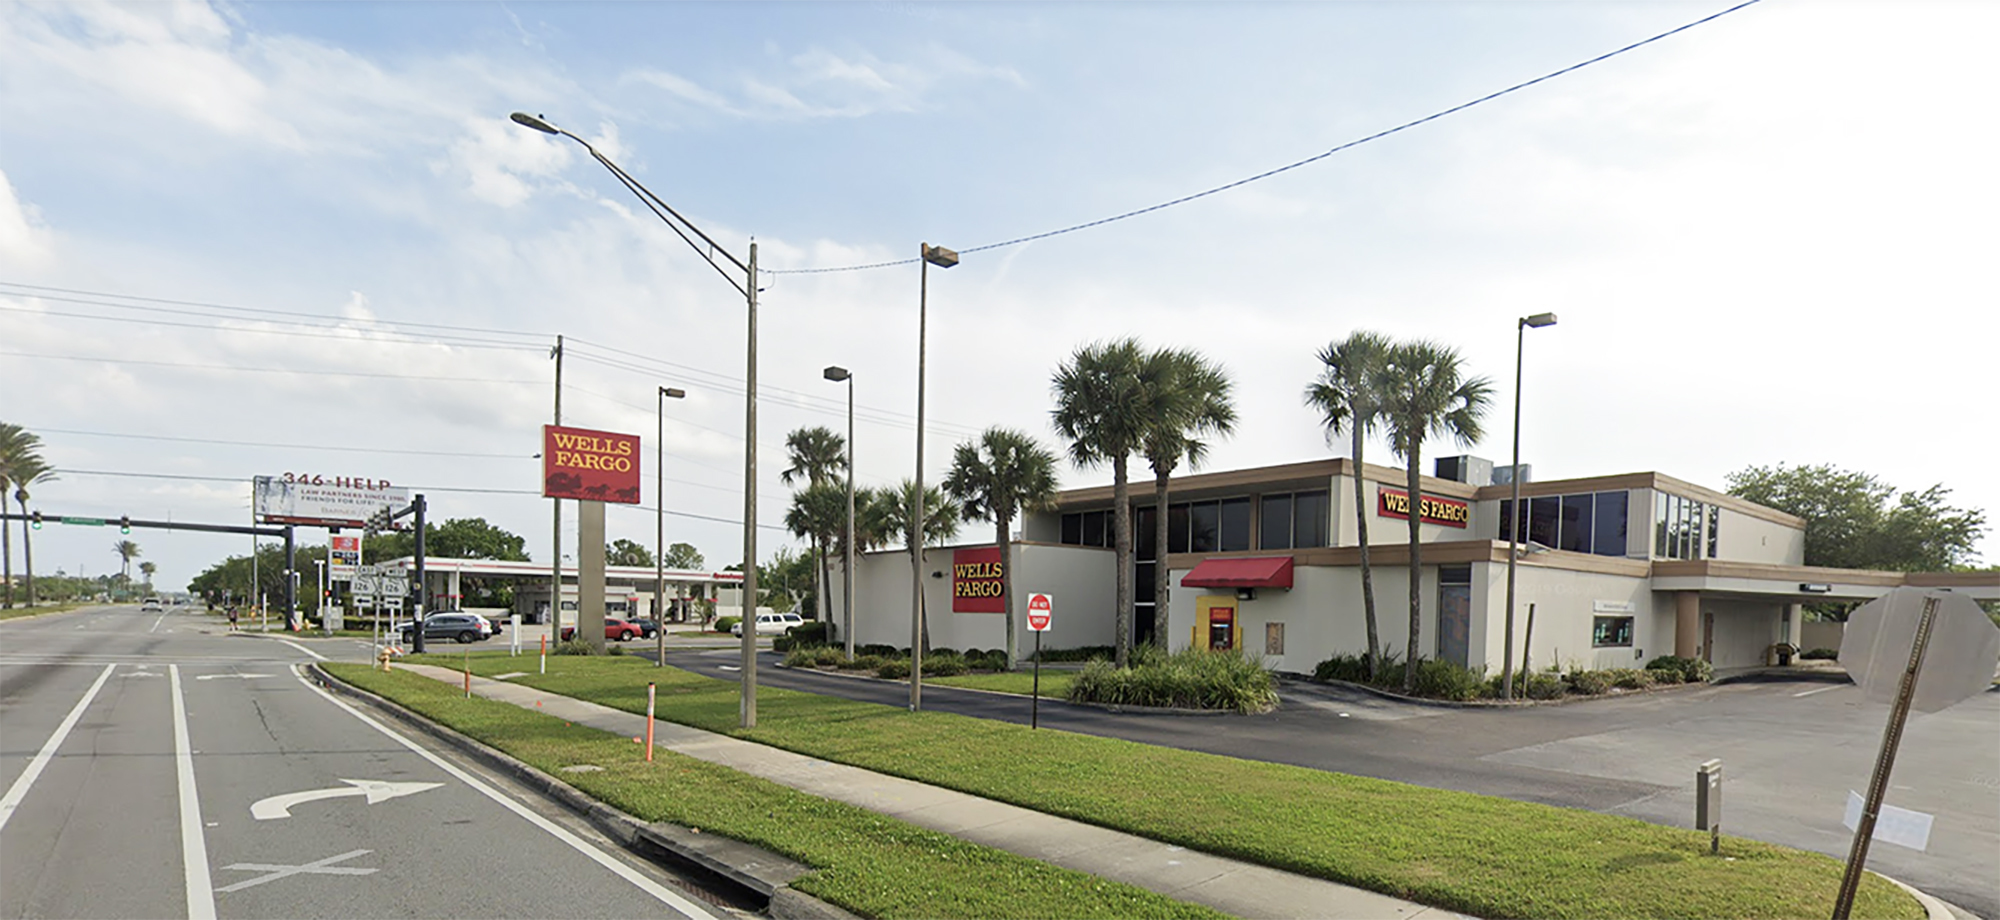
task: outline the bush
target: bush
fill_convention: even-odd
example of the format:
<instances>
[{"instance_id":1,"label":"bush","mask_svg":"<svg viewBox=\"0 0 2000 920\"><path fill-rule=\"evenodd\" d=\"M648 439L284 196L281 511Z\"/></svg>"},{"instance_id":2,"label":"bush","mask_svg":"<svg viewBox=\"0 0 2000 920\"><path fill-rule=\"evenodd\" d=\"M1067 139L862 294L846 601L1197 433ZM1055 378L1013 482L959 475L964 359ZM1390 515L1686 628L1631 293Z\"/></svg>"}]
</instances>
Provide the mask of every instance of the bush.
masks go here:
<instances>
[{"instance_id":1,"label":"bush","mask_svg":"<svg viewBox=\"0 0 2000 920\"><path fill-rule=\"evenodd\" d=\"M625 647L622 645L617 645L607 644L605 654L611 656L621 656L627 654Z\"/></svg>"},{"instance_id":2,"label":"bush","mask_svg":"<svg viewBox=\"0 0 2000 920\"><path fill-rule=\"evenodd\" d=\"M1543 672L1518 675L1520 682L1518 689L1522 697L1534 700L1550 700L1560 698L1566 691L1565 685L1557 674Z\"/></svg>"},{"instance_id":3,"label":"bush","mask_svg":"<svg viewBox=\"0 0 2000 920\"><path fill-rule=\"evenodd\" d=\"M1110 646L1086 646L1068 649L1041 649L1039 660L1045 663L1052 662L1083 662L1093 660L1112 660L1115 656L1115 650ZM1023 655L1023 660L1035 660L1035 655L1032 651Z\"/></svg>"},{"instance_id":4,"label":"bush","mask_svg":"<svg viewBox=\"0 0 2000 920\"><path fill-rule=\"evenodd\" d=\"M857 646L856 651L856 656L874 656L886 658L904 654L904 651L894 646L881 644L866 644Z\"/></svg>"},{"instance_id":5,"label":"bush","mask_svg":"<svg viewBox=\"0 0 2000 920\"><path fill-rule=\"evenodd\" d=\"M1368 661L1365 653L1348 655L1337 654L1318 664L1314 667L1313 677L1314 681L1342 681L1356 683L1365 683L1368 678Z\"/></svg>"},{"instance_id":6,"label":"bush","mask_svg":"<svg viewBox=\"0 0 2000 920\"><path fill-rule=\"evenodd\" d=\"M734 628L741 620L741 616L725 616L716 618L712 627L712 631L726 633L732 632Z\"/></svg>"},{"instance_id":7,"label":"bush","mask_svg":"<svg viewBox=\"0 0 2000 920\"><path fill-rule=\"evenodd\" d=\"M843 670L866 670L871 671L879 669L885 660L881 655L857 655L854 659L846 661L837 666Z\"/></svg>"},{"instance_id":8,"label":"bush","mask_svg":"<svg viewBox=\"0 0 2000 920\"><path fill-rule=\"evenodd\" d=\"M1119 670L1103 659L1091 659L1071 683L1068 699L1078 702L1216 710L1231 710L1248 713L1269 711L1278 702L1271 675L1256 658L1235 652L1193 648L1172 654L1160 653L1144 655L1147 664Z\"/></svg>"},{"instance_id":9,"label":"bush","mask_svg":"<svg viewBox=\"0 0 2000 920\"><path fill-rule=\"evenodd\" d=\"M793 648L786 655L785 664L790 667L818 668L827 667L845 667L848 661L842 649L828 646L816 645L814 646Z\"/></svg>"},{"instance_id":10,"label":"bush","mask_svg":"<svg viewBox=\"0 0 2000 920\"><path fill-rule=\"evenodd\" d=\"M1814 648L1803 653L1800 658L1810 660L1838 660L1838 650L1829 648Z\"/></svg>"},{"instance_id":11,"label":"bush","mask_svg":"<svg viewBox=\"0 0 2000 920\"><path fill-rule=\"evenodd\" d=\"M1648 668L1642 671L1658 685L1677 685L1685 682L1684 674L1677 668Z\"/></svg>"},{"instance_id":12,"label":"bush","mask_svg":"<svg viewBox=\"0 0 2000 920\"><path fill-rule=\"evenodd\" d=\"M1457 701L1476 700L1486 692L1484 675L1448 660L1419 660L1412 692L1419 697Z\"/></svg>"},{"instance_id":13,"label":"bush","mask_svg":"<svg viewBox=\"0 0 2000 920\"><path fill-rule=\"evenodd\" d=\"M1613 687L1615 678L1610 672L1599 670L1578 670L1570 673L1566 678L1572 692L1583 695L1595 696L1607 693Z\"/></svg>"},{"instance_id":14,"label":"bush","mask_svg":"<svg viewBox=\"0 0 2000 920\"><path fill-rule=\"evenodd\" d=\"M963 674L967 669L965 660L957 652L949 650L938 650L923 657L922 670L925 676L945 677Z\"/></svg>"},{"instance_id":15,"label":"bush","mask_svg":"<svg viewBox=\"0 0 2000 920\"><path fill-rule=\"evenodd\" d=\"M1614 686L1623 689L1645 689L1654 685L1654 680L1650 673L1644 670L1629 668L1620 668L1603 672L1610 676Z\"/></svg>"},{"instance_id":16,"label":"bush","mask_svg":"<svg viewBox=\"0 0 2000 920\"><path fill-rule=\"evenodd\" d=\"M790 628L782 635L773 639L773 651L786 652L796 648L823 646L827 645L829 628L827 622L814 620Z\"/></svg>"},{"instance_id":17,"label":"bush","mask_svg":"<svg viewBox=\"0 0 2000 920\"><path fill-rule=\"evenodd\" d=\"M1695 683L1712 681L1714 674L1713 667L1710 663L1697 658L1683 658L1669 655L1657 657L1647 663L1647 670L1672 668L1679 671L1682 676L1682 682Z\"/></svg>"},{"instance_id":18,"label":"bush","mask_svg":"<svg viewBox=\"0 0 2000 920\"><path fill-rule=\"evenodd\" d=\"M557 642L552 654L559 655L584 656L594 655L595 651L587 641L579 638L573 638Z\"/></svg>"},{"instance_id":19,"label":"bush","mask_svg":"<svg viewBox=\"0 0 2000 920\"><path fill-rule=\"evenodd\" d=\"M876 668L876 674L878 678L897 680L909 678L910 670L909 660L905 659L883 660Z\"/></svg>"}]
</instances>

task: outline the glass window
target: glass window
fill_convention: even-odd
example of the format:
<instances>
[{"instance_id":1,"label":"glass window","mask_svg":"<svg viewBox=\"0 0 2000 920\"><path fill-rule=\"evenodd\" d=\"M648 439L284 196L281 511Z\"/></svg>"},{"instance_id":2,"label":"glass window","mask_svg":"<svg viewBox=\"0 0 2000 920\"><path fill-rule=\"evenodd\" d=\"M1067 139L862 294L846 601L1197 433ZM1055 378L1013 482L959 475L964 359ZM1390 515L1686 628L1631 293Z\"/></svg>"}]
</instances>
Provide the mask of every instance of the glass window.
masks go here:
<instances>
[{"instance_id":1,"label":"glass window","mask_svg":"<svg viewBox=\"0 0 2000 920\"><path fill-rule=\"evenodd\" d=\"M1711 558L1717 557L1719 522L1719 506L1711 505L1708 508L1707 548L1706 557Z\"/></svg>"},{"instance_id":2,"label":"glass window","mask_svg":"<svg viewBox=\"0 0 2000 920\"><path fill-rule=\"evenodd\" d=\"M1155 508L1149 507L1134 508L1133 516L1134 538L1134 559L1149 560L1155 558L1155 551L1157 544L1157 516Z\"/></svg>"},{"instance_id":3,"label":"glass window","mask_svg":"<svg viewBox=\"0 0 2000 920\"><path fill-rule=\"evenodd\" d=\"M1139 562L1134 565L1134 601L1139 604L1153 604L1155 599L1156 562Z\"/></svg>"},{"instance_id":4,"label":"glass window","mask_svg":"<svg viewBox=\"0 0 2000 920\"><path fill-rule=\"evenodd\" d=\"M1467 564L1439 566L1439 584L1454 585L1460 585L1471 584L1472 580L1471 566Z\"/></svg>"},{"instance_id":5,"label":"glass window","mask_svg":"<svg viewBox=\"0 0 2000 920\"><path fill-rule=\"evenodd\" d=\"M1189 521L1188 504L1176 504L1169 507L1169 538L1168 553L1185 553L1189 551Z\"/></svg>"},{"instance_id":6,"label":"glass window","mask_svg":"<svg viewBox=\"0 0 2000 920\"><path fill-rule=\"evenodd\" d=\"M1083 513L1081 545L1101 547L1108 545L1106 530L1107 520L1107 512L1099 511L1092 511Z\"/></svg>"},{"instance_id":7,"label":"glass window","mask_svg":"<svg viewBox=\"0 0 2000 920\"><path fill-rule=\"evenodd\" d=\"M1218 551L1219 546L1219 533L1220 525L1219 504L1215 502L1190 503L1190 551L1198 553Z\"/></svg>"},{"instance_id":8,"label":"glass window","mask_svg":"<svg viewBox=\"0 0 2000 920\"><path fill-rule=\"evenodd\" d=\"M1290 494L1265 494L1261 501L1261 520L1259 528L1259 550L1290 549L1292 533L1291 520L1292 503Z\"/></svg>"},{"instance_id":9,"label":"glass window","mask_svg":"<svg viewBox=\"0 0 2000 920\"><path fill-rule=\"evenodd\" d=\"M1675 559L1684 558L1685 542L1685 501L1679 496L1669 494L1668 499L1668 542L1666 556Z\"/></svg>"},{"instance_id":10,"label":"glass window","mask_svg":"<svg viewBox=\"0 0 2000 920\"><path fill-rule=\"evenodd\" d=\"M1082 537L1083 515L1079 513L1067 513L1062 515L1060 542L1066 545L1082 545Z\"/></svg>"},{"instance_id":11,"label":"glass window","mask_svg":"<svg viewBox=\"0 0 2000 920\"><path fill-rule=\"evenodd\" d=\"M1509 540L1509 530L1512 523L1512 499L1501 499L1499 503L1498 519L1499 523L1496 539L1503 541ZM1513 539L1518 540L1518 533Z\"/></svg>"},{"instance_id":12,"label":"glass window","mask_svg":"<svg viewBox=\"0 0 2000 920\"><path fill-rule=\"evenodd\" d=\"M1701 515L1701 504L1688 499L1677 499L1680 510L1678 517L1679 533L1676 545L1678 559L1694 559L1696 544L1696 532Z\"/></svg>"},{"instance_id":13,"label":"glass window","mask_svg":"<svg viewBox=\"0 0 2000 920\"><path fill-rule=\"evenodd\" d=\"M1655 535L1654 533L1653 554L1657 557L1666 557L1670 555L1669 527L1667 514L1668 508L1668 495L1657 490L1653 492L1654 498L1654 511L1653 516Z\"/></svg>"},{"instance_id":14,"label":"glass window","mask_svg":"<svg viewBox=\"0 0 2000 920\"><path fill-rule=\"evenodd\" d=\"M1328 545L1329 507L1329 497L1327 491L1296 492L1293 503L1293 525L1292 548L1324 547Z\"/></svg>"},{"instance_id":15,"label":"glass window","mask_svg":"<svg viewBox=\"0 0 2000 920\"><path fill-rule=\"evenodd\" d=\"M1528 540L1552 548L1558 545L1558 525L1561 507L1560 497L1556 496L1535 497L1528 501Z\"/></svg>"},{"instance_id":16,"label":"glass window","mask_svg":"<svg viewBox=\"0 0 2000 920\"><path fill-rule=\"evenodd\" d=\"M1220 504L1221 518L1220 549L1224 551L1238 551L1251 549L1251 500L1247 498L1224 499Z\"/></svg>"},{"instance_id":17,"label":"glass window","mask_svg":"<svg viewBox=\"0 0 2000 920\"><path fill-rule=\"evenodd\" d=\"M1624 556L1627 550L1628 530L1628 493L1623 491L1596 492L1594 504L1593 545L1592 551L1599 555Z\"/></svg>"},{"instance_id":18,"label":"glass window","mask_svg":"<svg viewBox=\"0 0 2000 920\"><path fill-rule=\"evenodd\" d=\"M1589 493L1561 496L1560 549L1573 552L1588 553L1593 549L1592 539L1594 519L1593 510L1593 495Z\"/></svg>"},{"instance_id":19,"label":"glass window","mask_svg":"<svg viewBox=\"0 0 2000 920\"><path fill-rule=\"evenodd\" d=\"M1632 643L1634 618L1629 616L1594 616L1593 629L1593 647L1630 647Z\"/></svg>"}]
</instances>

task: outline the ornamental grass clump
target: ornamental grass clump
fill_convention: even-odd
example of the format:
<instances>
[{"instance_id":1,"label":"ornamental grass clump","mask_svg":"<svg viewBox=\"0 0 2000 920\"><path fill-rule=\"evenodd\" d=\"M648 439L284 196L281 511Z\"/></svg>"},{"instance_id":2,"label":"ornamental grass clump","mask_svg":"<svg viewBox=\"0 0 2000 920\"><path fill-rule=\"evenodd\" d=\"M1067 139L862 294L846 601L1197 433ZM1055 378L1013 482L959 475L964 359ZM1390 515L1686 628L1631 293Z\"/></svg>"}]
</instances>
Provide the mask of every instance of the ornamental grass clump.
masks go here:
<instances>
[{"instance_id":1,"label":"ornamental grass clump","mask_svg":"<svg viewBox=\"0 0 2000 920\"><path fill-rule=\"evenodd\" d=\"M1092 659L1072 681L1067 697L1073 702L1230 711L1249 713L1267 712L1276 707L1277 696L1271 675L1258 658L1236 652L1192 648L1168 655L1155 650L1133 655L1133 667L1120 669L1101 659Z\"/></svg>"}]
</instances>

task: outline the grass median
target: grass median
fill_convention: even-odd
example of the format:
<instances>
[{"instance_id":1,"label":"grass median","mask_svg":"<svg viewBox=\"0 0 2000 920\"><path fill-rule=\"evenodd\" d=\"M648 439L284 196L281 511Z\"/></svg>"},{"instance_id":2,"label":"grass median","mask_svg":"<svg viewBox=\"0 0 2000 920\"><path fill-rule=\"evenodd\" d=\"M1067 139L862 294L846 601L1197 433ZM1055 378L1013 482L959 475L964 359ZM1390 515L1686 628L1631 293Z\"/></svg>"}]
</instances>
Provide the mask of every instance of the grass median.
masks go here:
<instances>
[{"instance_id":1,"label":"grass median","mask_svg":"<svg viewBox=\"0 0 2000 920\"><path fill-rule=\"evenodd\" d=\"M663 750L649 764L632 740L503 703L465 697L451 686L406 672L381 672L356 664L328 664L323 667L341 679L378 694L563 779L589 795L644 820L667 822L748 842L814 867L818 871L792 883L799 890L867 917L980 917L1219 918L1221 914L1144 890L966 842L846 804L816 797L726 768ZM561 773L561 768L584 763L604 768L599 772Z\"/></svg>"},{"instance_id":2,"label":"grass median","mask_svg":"<svg viewBox=\"0 0 2000 920\"><path fill-rule=\"evenodd\" d=\"M514 678L545 690L643 714L646 682L657 682L661 718L1198 849L1485 917L1787 918L1830 914L1842 865L1825 855L1726 837L1719 857L1709 856L1707 834L1609 815L1174 749L933 712L925 712L760 687L758 728L738 730L737 685L634 658L550 658L548 674ZM1925 913L1914 897L1871 875L1862 886L1855 917L1920 918ZM517 659L474 655L470 667L483 676L519 669ZM458 667L458 655L437 663Z\"/></svg>"},{"instance_id":3,"label":"grass median","mask_svg":"<svg viewBox=\"0 0 2000 920\"><path fill-rule=\"evenodd\" d=\"M1035 692L1033 672L997 672L959 675L948 677L924 677L924 683L1029 696ZM1063 699L1075 676L1075 670L1049 670L1040 675L1039 695L1045 699Z\"/></svg>"}]
</instances>

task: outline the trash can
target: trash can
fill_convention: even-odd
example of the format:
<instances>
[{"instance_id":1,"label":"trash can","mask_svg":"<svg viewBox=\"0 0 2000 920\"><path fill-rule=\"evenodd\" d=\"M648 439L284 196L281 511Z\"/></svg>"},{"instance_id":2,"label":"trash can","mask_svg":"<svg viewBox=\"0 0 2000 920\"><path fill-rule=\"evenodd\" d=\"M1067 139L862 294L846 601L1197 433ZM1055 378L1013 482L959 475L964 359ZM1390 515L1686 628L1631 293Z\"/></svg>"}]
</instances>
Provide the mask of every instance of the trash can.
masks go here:
<instances>
[{"instance_id":1,"label":"trash can","mask_svg":"<svg viewBox=\"0 0 2000 920\"><path fill-rule=\"evenodd\" d=\"M1793 656L1796 654L1796 648L1788 643L1777 643L1773 647L1777 665L1783 667L1791 666Z\"/></svg>"}]
</instances>

